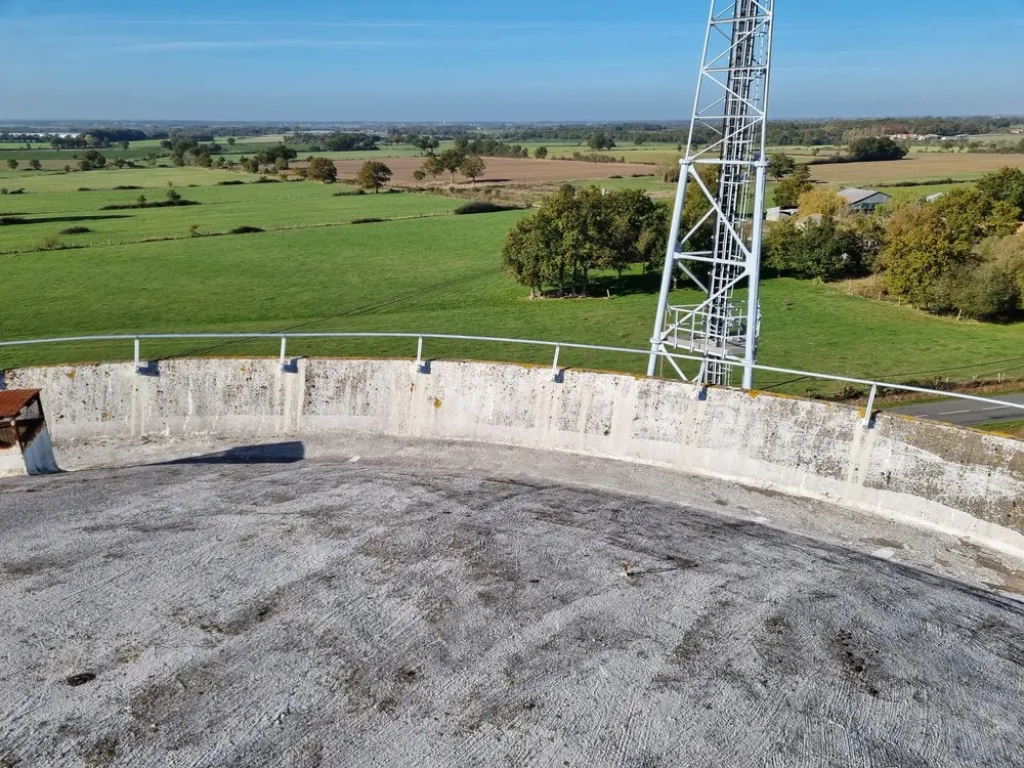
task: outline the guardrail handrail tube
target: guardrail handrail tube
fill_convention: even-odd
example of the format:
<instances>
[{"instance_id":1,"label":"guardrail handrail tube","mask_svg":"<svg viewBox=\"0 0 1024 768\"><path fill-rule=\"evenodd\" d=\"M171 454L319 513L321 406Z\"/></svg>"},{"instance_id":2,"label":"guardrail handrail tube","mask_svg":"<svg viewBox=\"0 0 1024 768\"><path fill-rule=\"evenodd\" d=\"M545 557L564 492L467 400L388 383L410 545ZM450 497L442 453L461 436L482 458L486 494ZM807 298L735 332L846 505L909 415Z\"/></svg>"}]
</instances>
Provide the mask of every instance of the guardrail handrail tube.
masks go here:
<instances>
[{"instance_id":1,"label":"guardrail handrail tube","mask_svg":"<svg viewBox=\"0 0 1024 768\"><path fill-rule=\"evenodd\" d=\"M553 348L555 352L553 369L557 370L560 349L573 349L650 356L652 350L611 346L517 338L401 332L226 332L222 333L128 334L60 337L37 339L0 341L0 348L65 343L131 341L135 346L136 368L139 364L139 341L144 340L211 340L280 339L282 359L289 339L375 338L418 339L417 362L422 362L423 339L515 344ZM871 387L870 408L878 389L890 389L954 399L972 401L1024 411L1024 403L1017 403L962 393L944 391L893 383L755 364L753 370ZM662 352L658 356L676 361L705 362L702 356ZM724 364L742 368L749 366L742 361L722 360ZM867 418L871 417L870 409Z\"/></svg>"}]
</instances>

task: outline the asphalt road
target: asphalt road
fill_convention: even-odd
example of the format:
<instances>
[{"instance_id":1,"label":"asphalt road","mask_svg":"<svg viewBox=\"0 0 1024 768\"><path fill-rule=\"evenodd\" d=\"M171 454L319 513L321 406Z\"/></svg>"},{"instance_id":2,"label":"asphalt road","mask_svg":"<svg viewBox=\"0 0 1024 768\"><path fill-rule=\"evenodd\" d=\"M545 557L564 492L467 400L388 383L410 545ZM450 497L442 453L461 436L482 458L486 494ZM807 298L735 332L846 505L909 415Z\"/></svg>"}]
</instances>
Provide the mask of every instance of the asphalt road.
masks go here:
<instances>
[{"instance_id":1,"label":"asphalt road","mask_svg":"<svg viewBox=\"0 0 1024 768\"><path fill-rule=\"evenodd\" d=\"M975 562L1016 590L1021 574L961 542L830 507L665 472L564 456L498 449L483 464L473 448L393 445L382 455L327 461L304 459L307 447L298 443L259 452L231 452L193 462L0 481L0 766L320 767L568 766L572 768L768 767L957 768L1024 766L1024 603L940 573L942 569ZM831 535L849 530L855 546L766 524L802 516ZM618 482L674 496L675 503L607 488ZM911 564L930 549L937 570ZM547 462L572 479L551 479Z\"/></svg>"},{"instance_id":2,"label":"asphalt road","mask_svg":"<svg viewBox=\"0 0 1024 768\"><path fill-rule=\"evenodd\" d=\"M997 405L989 405L973 401L952 399L939 402L914 405L886 410L887 412L901 414L964 426L972 426L988 422L1003 421L1024 420L1024 408L1018 409ZM992 396L996 399L1020 404L1024 406L1024 393Z\"/></svg>"}]
</instances>

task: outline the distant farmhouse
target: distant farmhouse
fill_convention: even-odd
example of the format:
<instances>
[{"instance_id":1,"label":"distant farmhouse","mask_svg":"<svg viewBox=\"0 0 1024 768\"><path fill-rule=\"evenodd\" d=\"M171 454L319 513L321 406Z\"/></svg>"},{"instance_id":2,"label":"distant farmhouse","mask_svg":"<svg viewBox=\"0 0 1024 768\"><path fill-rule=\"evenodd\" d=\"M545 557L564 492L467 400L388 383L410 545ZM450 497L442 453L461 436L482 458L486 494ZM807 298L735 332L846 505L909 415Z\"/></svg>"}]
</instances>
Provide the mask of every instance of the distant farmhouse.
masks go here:
<instances>
[{"instance_id":1,"label":"distant farmhouse","mask_svg":"<svg viewBox=\"0 0 1024 768\"><path fill-rule=\"evenodd\" d=\"M870 213L880 206L884 205L892 201L892 197L884 193L871 190L867 190L855 188L850 188L842 190L838 193L847 203L851 211L866 213Z\"/></svg>"},{"instance_id":2,"label":"distant farmhouse","mask_svg":"<svg viewBox=\"0 0 1024 768\"><path fill-rule=\"evenodd\" d=\"M877 208L892 201L892 197L882 192L853 188L848 188L837 193L845 200L850 212L863 213L871 213ZM818 214L803 217L799 217L799 209L795 207L772 207L767 209L765 219L769 222L778 222L793 218L800 227L810 222L819 223L823 217Z\"/></svg>"}]
</instances>

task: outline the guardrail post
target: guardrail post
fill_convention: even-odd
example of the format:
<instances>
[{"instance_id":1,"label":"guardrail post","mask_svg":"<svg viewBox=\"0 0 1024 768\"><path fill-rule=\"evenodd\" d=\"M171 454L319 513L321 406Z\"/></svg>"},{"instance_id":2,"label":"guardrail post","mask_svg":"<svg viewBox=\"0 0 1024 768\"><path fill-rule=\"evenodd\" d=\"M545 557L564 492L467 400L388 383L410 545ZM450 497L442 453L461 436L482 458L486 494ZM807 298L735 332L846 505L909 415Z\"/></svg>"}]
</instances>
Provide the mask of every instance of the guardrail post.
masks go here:
<instances>
[{"instance_id":1,"label":"guardrail post","mask_svg":"<svg viewBox=\"0 0 1024 768\"><path fill-rule=\"evenodd\" d=\"M552 382L561 383L562 377L558 365L560 353L560 345L556 345L555 350L553 363L551 377L552 375Z\"/></svg>"},{"instance_id":2,"label":"guardrail post","mask_svg":"<svg viewBox=\"0 0 1024 768\"><path fill-rule=\"evenodd\" d=\"M282 335L281 337L280 350L280 370L283 372L287 372L286 357L286 347L287 341L286 337Z\"/></svg>"},{"instance_id":3,"label":"guardrail post","mask_svg":"<svg viewBox=\"0 0 1024 768\"><path fill-rule=\"evenodd\" d=\"M136 337L134 340L134 370L136 374L141 374L140 361L140 340Z\"/></svg>"},{"instance_id":4,"label":"guardrail post","mask_svg":"<svg viewBox=\"0 0 1024 768\"><path fill-rule=\"evenodd\" d=\"M871 428L875 399L877 394L877 385L873 385L870 392L863 424L865 428Z\"/></svg>"},{"instance_id":5,"label":"guardrail post","mask_svg":"<svg viewBox=\"0 0 1024 768\"><path fill-rule=\"evenodd\" d=\"M424 340L423 336L418 336L417 347L416 370L422 374L430 374L430 365L423 360L423 352Z\"/></svg>"}]
</instances>

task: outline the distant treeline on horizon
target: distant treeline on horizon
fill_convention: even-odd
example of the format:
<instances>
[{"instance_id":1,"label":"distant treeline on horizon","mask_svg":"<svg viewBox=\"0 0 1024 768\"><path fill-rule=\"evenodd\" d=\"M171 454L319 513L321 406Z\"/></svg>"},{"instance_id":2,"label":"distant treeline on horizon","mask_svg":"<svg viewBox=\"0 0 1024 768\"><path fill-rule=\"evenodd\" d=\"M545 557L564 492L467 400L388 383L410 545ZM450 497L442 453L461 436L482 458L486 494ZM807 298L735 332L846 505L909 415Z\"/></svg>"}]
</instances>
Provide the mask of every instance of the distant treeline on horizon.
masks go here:
<instances>
[{"instance_id":1,"label":"distant treeline on horizon","mask_svg":"<svg viewBox=\"0 0 1024 768\"><path fill-rule=\"evenodd\" d=\"M0 130L0 142L37 142L63 138L70 147L76 143L71 135L102 137L102 144L127 141L162 140L177 136L189 136L208 141L217 137L298 134L311 138L317 134L339 133L342 128L352 134L378 134L385 143L397 143L405 136L430 136L442 140L485 135L505 141L586 141L596 134L604 134L617 141L686 143L690 129L688 121L634 122L525 123L519 124L487 123L440 124L436 123L248 123L150 122L92 122L44 123L9 125ZM968 117L931 117L769 120L768 141L771 146L824 146L845 144L857 138L877 136L923 136L952 137L1004 133L1024 124L1024 116L972 116ZM698 126L696 139L702 143L714 140L715 133L711 128Z\"/></svg>"}]
</instances>

